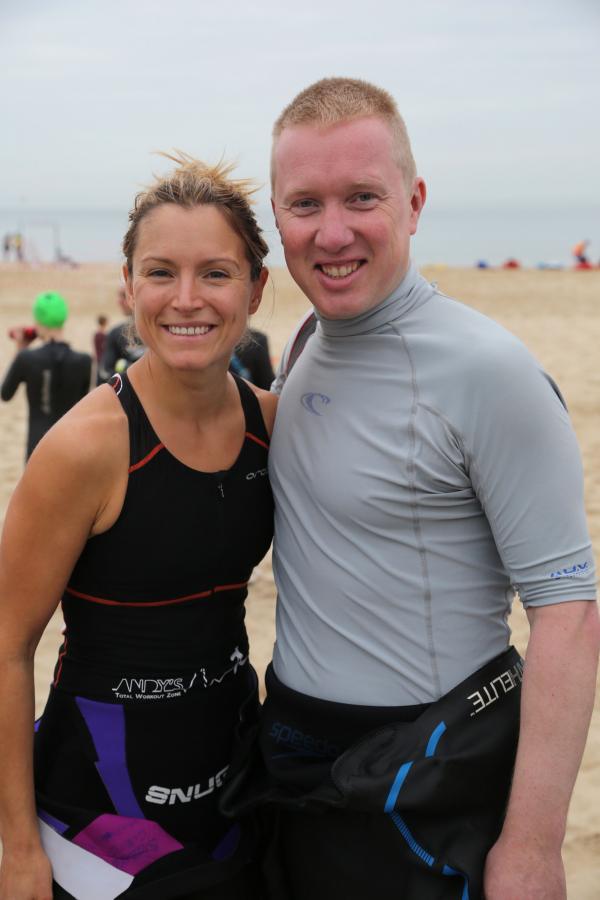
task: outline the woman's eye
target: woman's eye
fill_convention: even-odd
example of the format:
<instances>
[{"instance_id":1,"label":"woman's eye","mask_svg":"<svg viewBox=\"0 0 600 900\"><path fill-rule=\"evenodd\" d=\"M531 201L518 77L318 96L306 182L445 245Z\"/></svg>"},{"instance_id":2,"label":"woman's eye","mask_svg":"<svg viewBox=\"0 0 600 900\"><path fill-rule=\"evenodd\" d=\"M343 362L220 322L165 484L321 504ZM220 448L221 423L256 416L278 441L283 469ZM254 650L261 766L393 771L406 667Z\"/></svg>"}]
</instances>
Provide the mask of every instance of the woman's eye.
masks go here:
<instances>
[{"instance_id":1,"label":"woman's eye","mask_svg":"<svg viewBox=\"0 0 600 900\"><path fill-rule=\"evenodd\" d=\"M229 277L227 272L220 270L212 270L207 273L207 275L210 279L217 280L225 279Z\"/></svg>"},{"instance_id":2,"label":"woman's eye","mask_svg":"<svg viewBox=\"0 0 600 900\"><path fill-rule=\"evenodd\" d=\"M170 273L165 269L154 269L148 272L149 277L161 278L164 277L169 277Z\"/></svg>"}]
</instances>

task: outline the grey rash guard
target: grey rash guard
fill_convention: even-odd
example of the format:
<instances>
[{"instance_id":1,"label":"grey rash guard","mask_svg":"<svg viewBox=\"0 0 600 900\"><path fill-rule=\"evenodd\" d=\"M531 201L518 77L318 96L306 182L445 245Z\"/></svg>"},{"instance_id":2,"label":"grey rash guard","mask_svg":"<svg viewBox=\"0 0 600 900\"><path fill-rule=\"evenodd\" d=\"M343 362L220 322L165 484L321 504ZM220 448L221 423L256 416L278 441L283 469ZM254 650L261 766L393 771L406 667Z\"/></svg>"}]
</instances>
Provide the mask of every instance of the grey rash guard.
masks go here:
<instances>
[{"instance_id":1,"label":"grey rash guard","mask_svg":"<svg viewBox=\"0 0 600 900\"><path fill-rule=\"evenodd\" d=\"M516 589L526 607L595 598L595 568L584 512L582 468L576 439L559 391L519 340L485 316L440 294L411 267L398 289L378 306L350 320L321 320L282 388L268 465L276 501L274 569L278 591L277 636L273 661L276 674L289 688L327 700L369 705L402 705L435 701L509 645L507 618Z\"/></svg>"}]
</instances>

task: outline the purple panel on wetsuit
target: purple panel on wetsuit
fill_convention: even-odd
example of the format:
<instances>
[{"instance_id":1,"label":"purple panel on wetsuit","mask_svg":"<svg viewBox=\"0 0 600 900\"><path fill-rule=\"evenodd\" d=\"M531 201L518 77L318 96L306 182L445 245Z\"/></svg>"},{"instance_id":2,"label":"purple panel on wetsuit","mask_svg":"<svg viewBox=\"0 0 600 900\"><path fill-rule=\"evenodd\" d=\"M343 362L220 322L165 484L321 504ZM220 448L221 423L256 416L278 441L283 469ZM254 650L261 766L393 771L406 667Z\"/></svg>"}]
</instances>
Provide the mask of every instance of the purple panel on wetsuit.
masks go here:
<instances>
[{"instance_id":1,"label":"purple panel on wetsuit","mask_svg":"<svg viewBox=\"0 0 600 900\"><path fill-rule=\"evenodd\" d=\"M183 848L182 844L168 834L156 823L150 820L129 818L110 814L102 814L73 838L73 843L99 857L120 870L134 876L160 858Z\"/></svg>"},{"instance_id":2,"label":"purple panel on wetsuit","mask_svg":"<svg viewBox=\"0 0 600 900\"><path fill-rule=\"evenodd\" d=\"M95 701L76 696L76 702L83 716L94 743L98 759L96 767L116 810L120 815L143 819L144 817L134 793L127 767L125 747L125 725L124 710L122 706Z\"/></svg>"},{"instance_id":3,"label":"purple panel on wetsuit","mask_svg":"<svg viewBox=\"0 0 600 900\"><path fill-rule=\"evenodd\" d=\"M236 823L229 829L219 843L211 853L211 858L218 861L222 861L228 859L233 855L239 844L241 833L240 825Z\"/></svg>"},{"instance_id":4,"label":"purple panel on wetsuit","mask_svg":"<svg viewBox=\"0 0 600 900\"><path fill-rule=\"evenodd\" d=\"M63 834L70 826L57 819L39 807L38 806L37 813L39 818L59 833Z\"/></svg>"}]
</instances>

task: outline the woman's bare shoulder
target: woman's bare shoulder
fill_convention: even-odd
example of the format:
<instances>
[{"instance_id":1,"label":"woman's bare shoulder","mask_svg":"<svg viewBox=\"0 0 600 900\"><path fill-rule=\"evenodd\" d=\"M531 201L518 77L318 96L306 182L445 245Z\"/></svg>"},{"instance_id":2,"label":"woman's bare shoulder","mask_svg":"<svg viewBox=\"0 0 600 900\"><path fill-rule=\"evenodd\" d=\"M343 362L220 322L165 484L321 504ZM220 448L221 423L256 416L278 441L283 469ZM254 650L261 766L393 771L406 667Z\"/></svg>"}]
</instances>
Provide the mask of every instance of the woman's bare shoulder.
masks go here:
<instances>
[{"instance_id":1,"label":"woman's bare shoulder","mask_svg":"<svg viewBox=\"0 0 600 900\"><path fill-rule=\"evenodd\" d=\"M89 477L91 470L100 477L122 469L123 459L127 460L129 447L127 418L113 390L107 385L102 385L88 394L61 418L44 436L35 449L30 460L30 465L42 457L45 462L60 461L70 474L70 478Z\"/></svg>"}]
</instances>

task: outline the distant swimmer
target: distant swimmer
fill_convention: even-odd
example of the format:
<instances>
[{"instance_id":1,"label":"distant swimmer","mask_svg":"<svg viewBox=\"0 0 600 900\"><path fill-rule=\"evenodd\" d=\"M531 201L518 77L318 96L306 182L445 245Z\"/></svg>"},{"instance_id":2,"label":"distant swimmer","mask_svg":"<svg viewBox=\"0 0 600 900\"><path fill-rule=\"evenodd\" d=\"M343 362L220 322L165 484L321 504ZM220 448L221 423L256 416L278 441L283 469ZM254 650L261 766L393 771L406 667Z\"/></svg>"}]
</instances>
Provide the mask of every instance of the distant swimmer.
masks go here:
<instances>
[{"instance_id":1,"label":"distant swimmer","mask_svg":"<svg viewBox=\"0 0 600 900\"><path fill-rule=\"evenodd\" d=\"M108 317L104 314L100 314L97 318L97 329L93 336L93 340L94 352L97 363L99 363L103 355L107 338Z\"/></svg>"},{"instance_id":2,"label":"distant swimmer","mask_svg":"<svg viewBox=\"0 0 600 900\"><path fill-rule=\"evenodd\" d=\"M590 242L586 239L579 242L572 248L572 254L576 260L578 264L583 265L589 265L589 259L587 255L587 248Z\"/></svg>"},{"instance_id":3,"label":"distant swimmer","mask_svg":"<svg viewBox=\"0 0 600 900\"><path fill-rule=\"evenodd\" d=\"M68 315L68 305L60 294L51 291L40 294L36 299L33 308L33 316L37 327L11 329L10 335L16 343L17 354L5 376L0 389L1 400L10 401L21 383L25 383L29 408L29 418L26 456L27 460L38 442L48 430L54 424L90 390L91 360L90 354L74 351L63 338L63 327ZM40 346L30 350L29 345L38 338L44 343Z\"/></svg>"}]
</instances>

